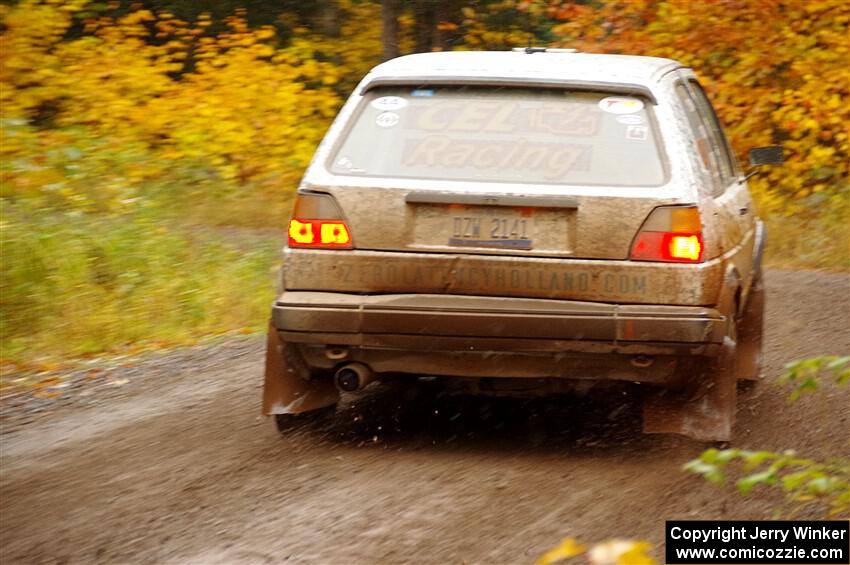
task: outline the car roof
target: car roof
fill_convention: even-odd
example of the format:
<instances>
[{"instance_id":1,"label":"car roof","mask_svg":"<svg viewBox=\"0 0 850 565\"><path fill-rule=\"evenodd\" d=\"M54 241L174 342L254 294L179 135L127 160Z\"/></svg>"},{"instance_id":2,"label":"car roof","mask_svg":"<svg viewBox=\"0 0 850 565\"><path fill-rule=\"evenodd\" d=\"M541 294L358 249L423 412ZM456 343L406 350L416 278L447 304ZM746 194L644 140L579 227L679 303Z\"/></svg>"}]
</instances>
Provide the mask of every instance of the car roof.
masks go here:
<instances>
[{"instance_id":1,"label":"car roof","mask_svg":"<svg viewBox=\"0 0 850 565\"><path fill-rule=\"evenodd\" d=\"M447 80L455 79L459 82L470 80L492 79L497 81L566 82L625 84L651 89L662 75L683 65L671 59L628 55L595 54L575 52L542 52L508 51L502 52L480 51L455 51L414 54L392 59L375 67L365 80L366 86L373 81L380 83L386 79L397 80L420 78L424 79Z\"/></svg>"}]
</instances>

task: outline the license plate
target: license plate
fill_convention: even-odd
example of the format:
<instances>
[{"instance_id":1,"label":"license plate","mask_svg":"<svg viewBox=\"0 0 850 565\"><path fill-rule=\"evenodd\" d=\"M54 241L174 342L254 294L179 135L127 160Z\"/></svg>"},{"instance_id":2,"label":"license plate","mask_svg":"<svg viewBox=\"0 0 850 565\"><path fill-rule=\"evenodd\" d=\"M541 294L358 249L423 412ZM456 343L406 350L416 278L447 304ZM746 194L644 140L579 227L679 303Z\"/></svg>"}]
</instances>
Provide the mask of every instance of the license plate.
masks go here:
<instances>
[{"instance_id":1,"label":"license plate","mask_svg":"<svg viewBox=\"0 0 850 565\"><path fill-rule=\"evenodd\" d=\"M515 249L532 249L532 222L530 217L524 217L517 213L513 214L497 214L499 215L462 213L451 215L450 231L448 244L452 246L473 247L489 247Z\"/></svg>"}]
</instances>

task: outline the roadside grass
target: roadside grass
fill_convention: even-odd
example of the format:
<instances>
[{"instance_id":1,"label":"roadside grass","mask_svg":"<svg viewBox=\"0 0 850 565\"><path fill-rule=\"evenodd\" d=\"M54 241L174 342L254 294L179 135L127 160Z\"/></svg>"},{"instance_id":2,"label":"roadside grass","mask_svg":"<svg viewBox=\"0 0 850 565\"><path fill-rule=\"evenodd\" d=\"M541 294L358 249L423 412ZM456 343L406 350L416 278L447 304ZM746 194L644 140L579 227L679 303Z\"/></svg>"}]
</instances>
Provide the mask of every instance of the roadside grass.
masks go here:
<instances>
[{"instance_id":1,"label":"roadside grass","mask_svg":"<svg viewBox=\"0 0 850 565\"><path fill-rule=\"evenodd\" d=\"M850 194L846 199L835 198L828 204L819 207L813 206L803 212L792 215L764 214L768 237L765 260L768 267L791 269L810 269L849 272L850 268Z\"/></svg>"},{"instance_id":2,"label":"roadside grass","mask_svg":"<svg viewBox=\"0 0 850 565\"><path fill-rule=\"evenodd\" d=\"M0 270L0 352L4 373L37 370L72 359L125 350L188 344L219 333L260 331L264 329L275 286L274 275L279 263L280 237L251 230L221 230L178 224L144 212L117 216L40 209L4 202L2 209L2 266Z\"/></svg>"},{"instance_id":3,"label":"roadside grass","mask_svg":"<svg viewBox=\"0 0 850 565\"><path fill-rule=\"evenodd\" d=\"M281 190L280 186L292 186L281 179L281 185L271 181L243 186L236 183L218 178L191 179L181 178L179 174L160 183L148 183L142 192L152 214L160 220L184 226L200 226L206 228L276 229L281 234L288 221L295 191L291 189Z\"/></svg>"}]
</instances>

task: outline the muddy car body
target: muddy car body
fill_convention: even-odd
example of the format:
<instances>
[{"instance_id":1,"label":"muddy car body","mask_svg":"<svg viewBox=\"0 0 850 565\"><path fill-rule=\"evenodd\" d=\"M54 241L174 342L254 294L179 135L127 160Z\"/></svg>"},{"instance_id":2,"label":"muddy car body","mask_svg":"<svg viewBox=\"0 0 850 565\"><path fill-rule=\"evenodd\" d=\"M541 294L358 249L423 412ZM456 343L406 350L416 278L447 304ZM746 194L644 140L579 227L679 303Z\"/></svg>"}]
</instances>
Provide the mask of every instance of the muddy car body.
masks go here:
<instances>
[{"instance_id":1,"label":"muddy car body","mask_svg":"<svg viewBox=\"0 0 850 565\"><path fill-rule=\"evenodd\" d=\"M394 59L373 69L352 94L322 142L298 189L282 271L282 291L272 307L263 409L283 426L298 415L335 405L341 390L354 390L384 376L435 376L470 392L560 391L575 383L622 381L645 383L659 393L646 400L644 430L678 432L704 439L730 439L737 380L758 378L762 303L760 266L765 237L741 171L694 73L673 60L643 57L523 51L419 54Z\"/></svg>"}]
</instances>

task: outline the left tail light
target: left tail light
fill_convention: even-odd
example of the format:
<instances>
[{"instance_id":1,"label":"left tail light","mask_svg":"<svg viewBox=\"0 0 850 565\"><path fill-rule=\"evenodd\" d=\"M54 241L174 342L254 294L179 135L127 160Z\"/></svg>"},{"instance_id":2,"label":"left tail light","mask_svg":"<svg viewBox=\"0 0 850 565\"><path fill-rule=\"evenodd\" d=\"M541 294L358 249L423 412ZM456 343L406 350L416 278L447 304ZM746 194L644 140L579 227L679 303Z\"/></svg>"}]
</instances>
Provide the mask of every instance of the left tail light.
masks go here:
<instances>
[{"instance_id":1,"label":"left tail light","mask_svg":"<svg viewBox=\"0 0 850 565\"><path fill-rule=\"evenodd\" d=\"M629 258L636 260L692 263L703 262L704 246L700 214L696 206L665 206L654 209L647 218L634 240Z\"/></svg>"},{"instance_id":2,"label":"left tail light","mask_svg":"<svg viewBox=\"0 0 850 565\"><path fill-rule=\"evenodd\" d=\"M288 230L288 242L290 247L322 249L349 249L353 248L350 229L343 218L339 206L331 195L315 193L298 193L295 202Z\"/></svg>"}]
</instances>

